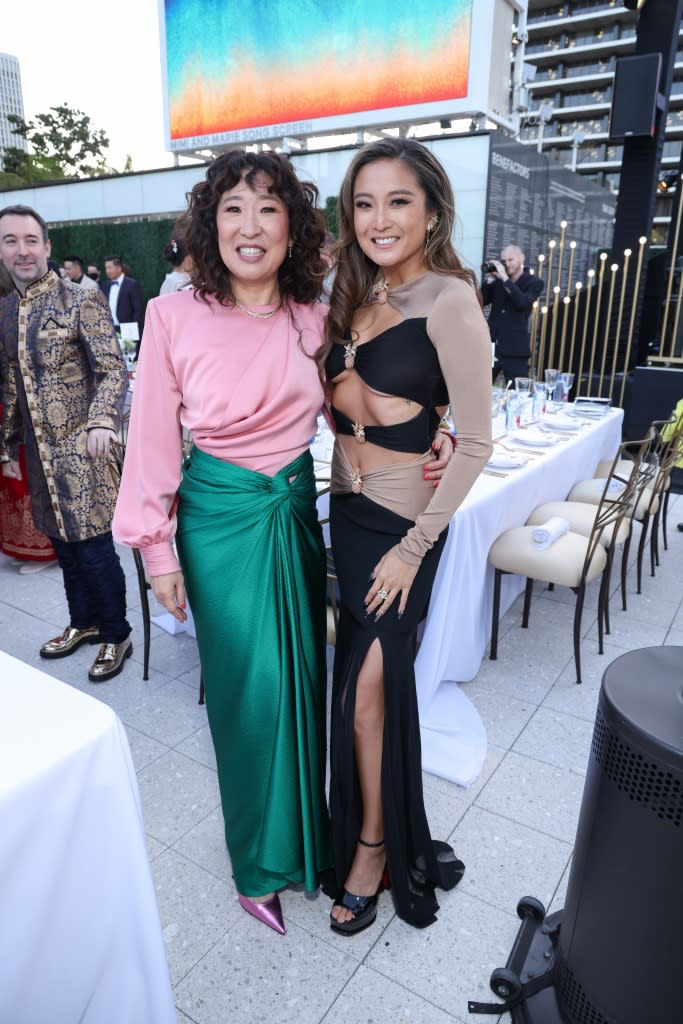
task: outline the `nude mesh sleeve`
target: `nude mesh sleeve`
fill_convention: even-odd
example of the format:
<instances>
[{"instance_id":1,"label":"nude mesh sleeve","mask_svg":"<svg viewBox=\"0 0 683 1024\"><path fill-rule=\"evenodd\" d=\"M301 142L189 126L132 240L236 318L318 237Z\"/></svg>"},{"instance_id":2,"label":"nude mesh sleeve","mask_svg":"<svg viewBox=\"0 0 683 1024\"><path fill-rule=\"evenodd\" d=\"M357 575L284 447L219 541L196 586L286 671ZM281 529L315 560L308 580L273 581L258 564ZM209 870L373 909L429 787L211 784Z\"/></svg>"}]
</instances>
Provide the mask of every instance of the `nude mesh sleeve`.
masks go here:
<instances>
[{"instance_id":1,"label":"nude mesh sleeve","mask_svg":"<svg viewBox=\"0 0 683 1024\"><path fill-rule=\"evenodd\" d=\"M447 387L458 438L457 447L431 500L396 549L402 560L411 565L419 565L466 496L491 454L491 353L489 332L473 288L456 278L450 287L438 297L427 320L427 332L436 349Z\"/></svg>"}]
</instances>

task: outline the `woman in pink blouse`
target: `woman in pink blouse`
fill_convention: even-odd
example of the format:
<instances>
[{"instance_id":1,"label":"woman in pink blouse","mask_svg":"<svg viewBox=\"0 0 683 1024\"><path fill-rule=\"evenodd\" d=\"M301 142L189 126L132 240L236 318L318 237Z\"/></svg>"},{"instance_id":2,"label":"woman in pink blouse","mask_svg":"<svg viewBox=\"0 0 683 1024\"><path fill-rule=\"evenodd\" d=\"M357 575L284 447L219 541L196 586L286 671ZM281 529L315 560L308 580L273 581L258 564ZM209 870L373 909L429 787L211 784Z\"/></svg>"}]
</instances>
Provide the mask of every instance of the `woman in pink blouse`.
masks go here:
<instances>
[{"instance_id":1,"label":"woman in pink blouse","mask_svg":"<svg viewBox=\"0 0 683 1024\"><path fill-rule=\"evenodd\" d=\"M256 154L234 151L217 158L190 196L184 239L194 262L193 289L153 299L148 306L114 532L118 541L141 549L157 600L182 622L187 594L194 614L212 736L215 747L227 844L242 908L280 933L285 931L277 891L292 882L313 890L332 859L325 791L326 585L324 544L317 518L313 463L308 447L324 397L314 356L321 343L325 308L317 302L326 270L320 254L325 228L313 186L300 183L287 159L274 153ZM181 429L191 432L195 448L181 464Z\"/></svg>"}]
</instances>

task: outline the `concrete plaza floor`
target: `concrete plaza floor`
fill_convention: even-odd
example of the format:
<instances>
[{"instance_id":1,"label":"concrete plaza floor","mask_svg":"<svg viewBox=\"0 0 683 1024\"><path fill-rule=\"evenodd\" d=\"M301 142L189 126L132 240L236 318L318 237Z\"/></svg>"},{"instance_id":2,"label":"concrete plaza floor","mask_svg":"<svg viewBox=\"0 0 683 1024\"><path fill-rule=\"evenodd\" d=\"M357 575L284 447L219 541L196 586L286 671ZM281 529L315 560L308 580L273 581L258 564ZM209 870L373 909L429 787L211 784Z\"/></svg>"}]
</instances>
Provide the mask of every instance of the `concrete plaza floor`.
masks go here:
<instances>
[{"instance_id":1,"label":"concrete plaza floor","mask_svg":"<svg viewBox=\"0 0 683 1024\"><path fill-rule=\"evenodd\" d=\"M534 895L553 910L563 906L600 682L607 664L627 650L662 644L683 644L683 535L675 526L683 517L683 496L672 495L669 512L669 546L653 579L646 573L642 595L636 596L633 569L629 576L629 611L623 612L616 594L611 603L613 626L602 657L597 654L594 587L584 612L584 685L575 685L571 633L574 598L569 590L550 592L537 584L529 630L521 630L521 597L503 618L498 661L484 660L477 678L464 686L487 726L489 750L481 777L467 790L430 775L424 775L425 800L433 835L450 841L468 868L458 888L438 895L441 908L437 924L419 932L394 917L390 895L382 895L377 923L353 939L334 935L328 927L329 899L291 891L282 894L288 934L282 938L245 914L236 902L224 841L214 758L204 708L197 704L199 664L195 641L186 635L170 636L153 627L150 680L142 681L142 621L132 553L120 549L127 578L135 651L120 677L97 687L87 681L87 670L97 648L87 647L65 660L47 663L38 657L39 644L60 632L68 620L59 569L23 576L0 554L0 648L110 705L125 724L138 776L149 849L180 1023L209 1024L456 1024L481 1019L468 1016L467 999L493 1000L487 981L493 967L504 965L518 927L516 904L521 895Z\"/></svg>"}]
</instances>

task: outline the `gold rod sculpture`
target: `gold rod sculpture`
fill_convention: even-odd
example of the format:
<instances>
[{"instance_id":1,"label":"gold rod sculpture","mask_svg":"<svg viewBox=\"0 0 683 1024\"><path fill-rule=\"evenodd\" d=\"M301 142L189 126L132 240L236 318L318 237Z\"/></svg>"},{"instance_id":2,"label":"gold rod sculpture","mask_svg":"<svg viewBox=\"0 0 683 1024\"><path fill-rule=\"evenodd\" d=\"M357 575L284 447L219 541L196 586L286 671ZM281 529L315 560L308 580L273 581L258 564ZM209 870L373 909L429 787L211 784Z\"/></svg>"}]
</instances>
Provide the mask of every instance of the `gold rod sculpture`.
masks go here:
<instances>
[{"instance_id":1,"label":"gold rod sculpture","mask_svg":"<svg viewBox=\"0 0 683 1024\"><path fill-rule=\"evenodd\" d=\"M617 358L620 346L621 330L626 288L628 277L628 273L629 263L632 252L630 248L624 249L624 263L622 277L615 338L611 371L609 398L612 400L616 373L616 368Z\"/></svg>"},{"instance_id":2,"label":"gold rod sculpture","mask_svg":"<svg viewBox=\"0 0 683 1024\"><path fill-rule=\"evenodd\" d=\"M577 281L574 290L574 315L571 334L568 364L570 372L572 370L575 348L575 343L578 317L580 296L583 285L581 281Z\"/></svg>"},{"instance_id":3,"label":"gold rod sculpture","mask_svg":"<svg viewBox=\"0 0 683 1024\"><path fill-rule=\"evenodd\" d=\"M547 324L547 319L548 307L544 305L541 308L541 332L538 364L537 369L537 378L542 380L544 368L545 347Z\"/></svg>"},{"instance_id":4,"label":"gold rod sculpture","mask_svg":"<svg viewBox=\"0 0 683 1024\"><path fill-rule=\"evenodd\" d=\"M679 287L678 294L675 301L676 312L675 313L671 341L671 346L669 358L674 359L675 348L678 335L680 318L680 309L683 291L683 272L679 279Z\"/></svg>"},{"instance_id":5,"label":"gold rod sculpture","mask_svg":"<svg viewBox=\"0 0 683 1024\"><path fill-rule=\"evenodd\" d=\"M533 367L536 365L536 349L538 325L538 311L539 305L537 299L533 304L531 317L530 340L530 366Z\"/></svg>"},{"instance_id":6,"label":"gold rod sculpture","mask_svg":"<svg viewBox=\"0 0 683 1024\"><path fill-rule=\"evenodd\" d=\"M581 378L584 360L588 325L595 274L595 270L591 268L587 273L588 279L586 298L586 304L584 312L584 318L580 351L579 365L576 378L577 382L576 392L577 398L581 390Z\"/></svg>"},{"instance_id":7,"label":"gold rod sculpture","mask_svg":"<svg viewBox=\"0 0 683 1024\"><path fill-rule=\"evenodd\" d=\"M569 262L567 288L567 294L571 297L573 294L573 283L574 263L576 247L576 241L572 240L569 244L570 253Z\"/></svg>"},{"instance_id":8,"label":"gold rod sculpture","mask_svg":"<svg viewBox=\"0 0 683 1024\"><path fill-rule=\"evenodd\" d=\"M611 275L610 282L608 303L603 340L599 382L599 393L602 393L603 380L605 375L606 359L609 337L614 295L616 280L616 275L619 268L618 264L614 263L610 266L610 271Z\"/></svg>"},{"instance_id":9,"label":"gold rod sculpture","mask_svg":"<svg viewBox=\"0 0 683 1024\"><path fill-rule=\"evenodd\" d=\"M664 313L660 336L661 340L660 345L660 355L665 356L666 340L666 330L668 323L669 313L673 284L676 268L676 257L675 255L678 251L678 244L681 225L681 218L683 211L683 202L679 200L674 233L673 246L671 250L673 256L669 270L666 294L664 308ZM676 336L676 330L674 329L671 340L671 355L674 355ZM680 301L680 286L679 288L679 303ZM677 315L678 313L678 302L677 304Z\"/></svg>"},{"instance_id":10,"label":"gold rod sculpture","mask_svg":"<svg viewBox=\"0 0 683 1024\"><path fill-rule=\"evenodd\" d=\"M559 253L556 285L561 288L561 278L564 258L565 238L565 234L567 226L567 221L563 220L560 224L561 232L560 238Z\"/></svg>"},{"instance_id":11,"label":"gold rod sculpture","mask_svg":"<svg viewBox=\"0 0 683 1024\"><path fill-rule=\"evenodd\" d=\"M563 373L565 347L569 307L571 300L567 294L563 299L563 306L564 304L560 347L558 361L558 367Z\"/></svg>"},{"instance_id":12,"label":"gold rod sculpture","mask_svg":"<svg viewBox=\"0 0 683 1024\"><path fill-rule=\"evenodd\" d=\"M594 325L590 357L590 361L588 374L589 388L592 388L592 378L594 369L596 352L598 331L602 306L602 293L604 281L604 274L607 256L607 252L601 252L599 256L600 262L600 268L598 278L598 288L594 321Z\"/></svg>"},{"instance_id":13,"label":"gold rod sculpture","mask_svg":"<svg viewBox=\"0 0 683 1024\"><path fill-rule=\"evenodd\" d=\"M553 303L551 329L549 342L548 359L549 367L553 367L555 359L555 348L557 324L559 312L559 299L560 287L556 284L553 289Z\"/></svg>"},{"instance_id":14,"label":"gold rod sculpture","mask_svg":"<svg viewBox=\"0 0 683 1024\"><path fill-rule=\"evenodd\" d=\"M623 407L626 380L630 359L638 295L644 255L644 248L647 242L646 236L641 236L638 241L639 245L634 286L632 293L633 299L628 333L619 405Z\"/></svg>"},{"instance_id":15,"label":"gold rod sculpture","mask_svg":"<svg viewBox=\"0 0 683 1024\"><path fill-rule=\"evenodd\" d=\"M536 272L538 277L542 277L543 268L545 260L545 255L541 254L538 257L537 271Z\"/></svg>"},{"instance_id":16,"label":"gold rod sculpture","mask_svg":"<svg viewBox=\"0 0 683 1024\"><path fill-rule=\"evenodd\" d=\"M555 240L551 240L549 243L549 251L547 271L545 305L549 307L550 301L550 295L552 284L552 271L554 251L556 244Z\"/></svg>"}]
</instances>

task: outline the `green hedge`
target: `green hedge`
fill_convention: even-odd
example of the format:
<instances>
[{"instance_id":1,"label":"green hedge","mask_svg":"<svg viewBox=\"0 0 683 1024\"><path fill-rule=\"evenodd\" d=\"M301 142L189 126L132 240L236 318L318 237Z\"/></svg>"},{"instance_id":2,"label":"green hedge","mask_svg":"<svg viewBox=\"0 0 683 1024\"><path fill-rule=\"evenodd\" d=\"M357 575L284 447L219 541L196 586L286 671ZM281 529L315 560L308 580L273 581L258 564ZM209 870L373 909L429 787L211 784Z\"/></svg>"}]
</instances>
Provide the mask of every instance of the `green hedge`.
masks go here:
<instances>
[{"instance_id":1,"label":"green hedge","mask_svg":"<svg viewBox=\"0 0 683 1024\"><path fill-rule=\"evenodd\" d=\"M173 235L174 219L129 221L123 223L109 222L68 225L49 229L52 246L52 258L60 263L70 255L80 256L86 264L93 263L100 268L101 280L105 280L104 261L107 256L120 255L122 259L131 269L133 277L140 283L145 304L151 298L157 296L165 275L173 268L163 259L162 252Z\"/></svg>"}]
</instances>

